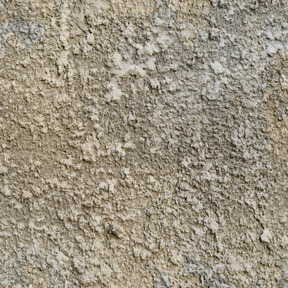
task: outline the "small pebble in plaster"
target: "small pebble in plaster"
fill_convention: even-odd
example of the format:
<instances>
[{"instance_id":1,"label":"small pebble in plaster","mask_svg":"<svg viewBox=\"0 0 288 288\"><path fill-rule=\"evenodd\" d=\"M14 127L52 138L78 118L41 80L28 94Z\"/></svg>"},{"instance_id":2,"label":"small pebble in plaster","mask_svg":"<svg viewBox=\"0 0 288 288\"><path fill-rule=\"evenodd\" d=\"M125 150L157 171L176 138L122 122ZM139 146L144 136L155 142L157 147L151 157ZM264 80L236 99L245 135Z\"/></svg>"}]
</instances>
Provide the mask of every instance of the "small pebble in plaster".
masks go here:
<instances>
[{"instance_id":1,"label":"small pebble in plaster","mask_svg":"<svg viewBox=\"0 0 288 288\"><path fill-rule=\"evenodd\" d=\"M162 279L166 286L166 287L170 287L171 284L170 283L169 279L167 275L162 274Z\"/></svg>"},{"instance_id":2,"label":"small pebble in plaster","mask_svg":"<svg viewBox=\"0 0 288 288\"><path fill-rule=\"evenodd\" d=\"M8 172L8 171L7 167L1 166L0 167L0 174L7 174Z\"/></svg>"},{"instance_id":3,"label":"small pebble in plaster","mask_svg":"<svg viewBox=\"0 0 288 288\"><path fill-rule=\"evenodd\" d=\"M268 243L271 241L272 237L272 235L270 231L268 230L270 229L265 228L260 236L260 240L263 242Z\"/></svg>"},{"instance_id":4,"label":"small pebble in plaster","mask_svg":"<svg viewBox=\"0 0 288 288\"><path fill-rule=\"evenodd\" d=\"M87 43L91 45L93 45L95 41L94 35L91 33L90 32L87 36Z\"/></svg>"},{"instance_id":5,"label":"small pebble in plaster","mask_svg":"<svg viewBox=\"0 0 288 288\"><path fill-rule=\"evenodd\" d=\"M221 63L220 63L216 61L212 63L210 64L212 65L210 65L213 70L215 74L219 74L223 73L225 69L224 68Z\"/></svg>"},{"instance_id":6,"label":"small pebble in plaster","mask_svg":"<svg viewBox=\"0 0 288 288\"><path fill-rule=\"evenodd\" d=\"M105 96L105 101L108 103L112 101L119 101L121 97L122 93L121 89L119 87L117 79L113 77L108 85L109 90L110 90Z\"/></svg>"}]
</instances>

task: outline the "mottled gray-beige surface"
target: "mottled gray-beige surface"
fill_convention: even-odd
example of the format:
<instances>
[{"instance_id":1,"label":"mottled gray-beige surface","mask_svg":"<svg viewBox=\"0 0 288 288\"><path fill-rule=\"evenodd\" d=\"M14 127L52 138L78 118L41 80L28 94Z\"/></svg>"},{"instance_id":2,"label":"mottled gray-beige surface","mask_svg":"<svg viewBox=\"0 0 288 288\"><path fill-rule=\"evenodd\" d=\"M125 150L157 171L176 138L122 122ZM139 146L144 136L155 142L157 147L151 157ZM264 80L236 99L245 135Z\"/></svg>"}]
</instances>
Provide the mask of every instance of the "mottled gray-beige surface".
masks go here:
<instances>
[{"instance_id":1,"label":"mottled gray-beige surface","mask_svg":"<svg viewBox=\"0 0 288 288\"><path fill-rule=\"evenodd\" d=\"M47 287L71 288L75 287L146 288L235 287L288 287L288 98L288 2L283 0L28 0L0 0L0 242L0 287L28 288Z\"/></svg>"}]
</instances>

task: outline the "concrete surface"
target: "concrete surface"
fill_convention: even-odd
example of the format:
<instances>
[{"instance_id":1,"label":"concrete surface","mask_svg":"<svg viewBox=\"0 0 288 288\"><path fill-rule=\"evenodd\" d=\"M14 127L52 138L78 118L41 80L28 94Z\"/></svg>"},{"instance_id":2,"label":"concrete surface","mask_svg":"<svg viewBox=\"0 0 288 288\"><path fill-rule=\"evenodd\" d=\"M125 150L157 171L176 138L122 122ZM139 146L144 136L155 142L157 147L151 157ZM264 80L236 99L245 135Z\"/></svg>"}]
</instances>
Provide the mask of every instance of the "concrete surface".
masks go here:
<instances>
[{"instance_id":1,"label":"concrete surface","mask_svg":"<svg viewBox=\"0 0 288 288\"><path fill-rule=\"evenodd\" d=\"M272 287L288 287L288 198L288 99L288 2L278 0L72 0L0 0L0 221L0 287L112 287Z\"/></svg>"}]
</instances>

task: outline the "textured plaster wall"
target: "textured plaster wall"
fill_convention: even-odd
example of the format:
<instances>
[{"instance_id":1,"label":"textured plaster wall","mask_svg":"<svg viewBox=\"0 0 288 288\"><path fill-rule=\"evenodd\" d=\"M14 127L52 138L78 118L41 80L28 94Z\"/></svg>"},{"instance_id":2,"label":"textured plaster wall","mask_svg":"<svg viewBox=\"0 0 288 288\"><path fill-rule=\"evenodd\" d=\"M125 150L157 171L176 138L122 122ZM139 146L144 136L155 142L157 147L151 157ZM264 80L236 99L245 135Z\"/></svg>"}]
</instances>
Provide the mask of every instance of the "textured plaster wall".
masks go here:
<instances>
[{"instance_id":1,"label":"textured plaster wall","mask_svg":"<svg viewBox=\"0 0 288 288\"><path fill-rule=\"evenodd\" d=\"M0 287L112 287L175 287L288 287L288 117L288 1L276 0L65 0L0 0Z\"/></svg>"}]
</instances>

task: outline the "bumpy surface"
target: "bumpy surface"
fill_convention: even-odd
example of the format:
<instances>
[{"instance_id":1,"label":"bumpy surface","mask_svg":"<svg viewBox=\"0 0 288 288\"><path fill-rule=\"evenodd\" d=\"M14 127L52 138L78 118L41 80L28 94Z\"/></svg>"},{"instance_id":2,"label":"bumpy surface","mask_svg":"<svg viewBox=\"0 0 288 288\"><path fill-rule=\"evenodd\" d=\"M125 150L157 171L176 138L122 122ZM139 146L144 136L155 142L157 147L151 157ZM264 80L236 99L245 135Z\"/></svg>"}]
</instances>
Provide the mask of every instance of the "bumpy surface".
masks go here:
<instances>
[{"instance_id":1,"label":"bumpy surface","mask_svg":"<svg viewBox=\"0 0 288 288\"><path fill-rule=\"evenodd\" d=\"M288 117L288 1L260 0L61 0L0 0L0 7L0 235L0 287L156 287L288 287L288 198Z\"/></svg>"}]
</instances>

